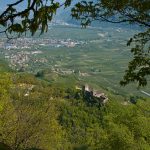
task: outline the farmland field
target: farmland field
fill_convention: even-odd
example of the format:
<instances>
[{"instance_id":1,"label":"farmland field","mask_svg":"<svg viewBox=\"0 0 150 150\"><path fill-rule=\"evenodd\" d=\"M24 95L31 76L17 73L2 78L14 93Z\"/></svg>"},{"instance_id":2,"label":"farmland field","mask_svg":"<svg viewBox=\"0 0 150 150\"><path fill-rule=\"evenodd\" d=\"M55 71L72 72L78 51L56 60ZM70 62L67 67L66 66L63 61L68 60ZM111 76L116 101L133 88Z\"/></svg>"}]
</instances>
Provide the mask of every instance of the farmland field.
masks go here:
<instances>
[{"instance_id":1,"label":"farmland field","mask_svg":"<svg viewBox=\"0 0 150 150\"><path fill-rule=\"evenodd\" d=\"M134 35L138 31L128 28L118 28L110 27L81 29L80 27L66 26L58 26L50 26L48 33L40 36L36 35L32 38L28 37L18 40L18 43L14 41L6 42L5 38L0 39L1 45L0 52L1 58L5 59L9 64L10 67L15 70L31 72L35 74L42 72L44 74L42 78L48 81L57 83L68 84L74 82L78 84L83 83L87 83L96 88L107 91L112 92L115 94L121 95L132 96L130 95L147 96L140 92L137 88L137 84L131 84L125 87L120 87L119 82L122 78L124 74L125 69L127 69L127 65L132 56L130 52L130 47L126 47L127 40ZM25 47L19 47L19 42L24 42ZM145 88L141 88L147 92L149 88L148 86L144 89Z\"/></svg>"}]
</instances>

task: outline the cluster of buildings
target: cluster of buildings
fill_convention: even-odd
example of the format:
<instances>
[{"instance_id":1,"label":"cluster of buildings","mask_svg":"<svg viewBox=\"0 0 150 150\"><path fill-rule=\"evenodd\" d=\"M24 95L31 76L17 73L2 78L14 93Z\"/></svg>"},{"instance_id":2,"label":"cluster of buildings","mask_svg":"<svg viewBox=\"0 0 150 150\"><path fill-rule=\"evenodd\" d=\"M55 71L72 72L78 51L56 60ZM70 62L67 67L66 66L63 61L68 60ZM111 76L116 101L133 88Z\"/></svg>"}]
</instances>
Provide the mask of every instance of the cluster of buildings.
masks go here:
<instances>
[{"instance_id":1,"label":"cluster of buildings","mask_svg":"<svg viewBox=\"0 0 150 150\"><path fill-rule=\"evenodd\" d=\"M28 66L27 62L29 61L29 57L28 53L22 51L15 54L10 55L12 56L5 56L5 58L8 58L10 62L10 67L17 70L23 70Z\"/></svg>"},{"instance_id":2,"label":"cluster of buildings","mask_svg":"<svg viewBox=\"0 0 150 150\"><path fill-rule=\"evenodd\" d=\"M35 57L35 56L42 53L42 51L24 51L26 50L15 52L11 50L9 51L7 51L3 54L5 55L5 59L7 59L8 60L10 65L9 65L12 69L20 71L25 71L26 69L29 65L29 63L46 63L49 61L45 58L43 58ZM32 56L34 57L31 57Z\"/></svg>"},{"instance_id":3,"label":"cluster of buildings","mask_svg":"<svg viewBox=\"0 0 150 150\"><path fill-rule=\"evenodd\" d=\"M6 42L2 41L1 43L0 41L0 48L3 48L8 50L15 49L29 49L34 48L36 49L42 46L43 48L43 46L60 47L75 47L75 46L84 44L86 42L81 41L77 41L70 39L58 39L42 38L20 38L16 39L13 39Z\"/></svg>"}]
</instances>

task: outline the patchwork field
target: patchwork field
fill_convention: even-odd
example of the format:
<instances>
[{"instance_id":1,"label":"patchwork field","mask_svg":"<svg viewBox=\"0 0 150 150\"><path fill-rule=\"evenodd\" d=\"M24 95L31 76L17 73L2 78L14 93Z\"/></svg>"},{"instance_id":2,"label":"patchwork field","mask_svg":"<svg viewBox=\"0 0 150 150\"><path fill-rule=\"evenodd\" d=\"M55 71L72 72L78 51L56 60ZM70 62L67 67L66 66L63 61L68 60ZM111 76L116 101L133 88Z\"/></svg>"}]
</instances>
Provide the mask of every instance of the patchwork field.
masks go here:
<instances>
[{"instance_id":1,"label":"patchwork field","mask_svg":"<svg viewBox=\"0 0 150 150\"><path fill-rule=\"evenodd\" d=\"M134 95L147 97L139 91L143 90L149 93L149 85L144 90L143 88L138 90L136 84L131 84L126 87L120 87L119 82L122 78L125 70L127 67L128 61L133 58L130 52L130 47L127 47L126 44L127 40L134 35L138 31L128 28L113 28L109 27L105 28L95 28L81 29L80 27L62 26L49 26L49 32L39 37L37 34L34 38L28 37L19 39L16 41L12 41L6 42L5 38L1 39L0 52L1 58L5 59L9 64L10 67L15 70L31 72L35 74L39 73L42 78L50 82L60 83L65 84L71 84L72 81L78 84L87 83L96 88L111 92L115 94L130 96ZM20 47L20 45L24 45L24 47ZM21 41L24 44L20 44Z\"/></svg>"}]
</instances>

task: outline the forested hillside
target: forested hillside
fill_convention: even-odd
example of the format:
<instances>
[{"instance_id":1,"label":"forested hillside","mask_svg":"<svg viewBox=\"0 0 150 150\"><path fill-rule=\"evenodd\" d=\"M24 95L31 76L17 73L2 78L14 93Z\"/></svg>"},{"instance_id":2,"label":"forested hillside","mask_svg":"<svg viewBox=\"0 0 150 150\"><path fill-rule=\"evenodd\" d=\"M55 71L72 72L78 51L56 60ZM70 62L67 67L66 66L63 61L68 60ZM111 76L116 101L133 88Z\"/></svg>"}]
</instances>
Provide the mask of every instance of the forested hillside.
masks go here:
<instances>
[{"instance_id":1,"label":"forested hillside","mask_svg":"<svg viewBox=\"0 0 150 150\"><path fill-rule=\"evenodd\" d=\"M39 79L31 74L4 71L0 73L0 126L0 142L1 140L0 149L3 150L27 150L31 149L52 150L115 150L148 150L150 147L150 101L147 99L137 99L135 104L129 102L120 96L121 101L115 100L119 97L113 95L105 105L99 105L96 103L89 102L84 96L82 91L71 87L61 86Z\"/></svg>"}]
</instances>

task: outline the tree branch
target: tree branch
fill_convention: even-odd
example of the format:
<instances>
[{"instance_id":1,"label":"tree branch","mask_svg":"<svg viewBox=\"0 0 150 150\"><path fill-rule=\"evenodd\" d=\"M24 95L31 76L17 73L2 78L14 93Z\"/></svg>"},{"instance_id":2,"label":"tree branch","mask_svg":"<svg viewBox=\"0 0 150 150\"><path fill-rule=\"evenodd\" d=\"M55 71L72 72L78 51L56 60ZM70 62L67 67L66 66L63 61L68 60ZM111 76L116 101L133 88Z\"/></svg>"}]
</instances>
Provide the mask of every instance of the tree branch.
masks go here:
<instances>
[{"instance_id":1,"label":"tree branch","mask_svg":"<svg viewBox=\"0 0 150 150\"><path fill-rule=\"evenodd\" d=\"M8 4L8 8L0 15L0 18L4 17L4 15L8 13L8 12L11 8L12 7L17 5L24 1L25 0L20 0L12 4Z\"/></svg>"}]
</instances>

